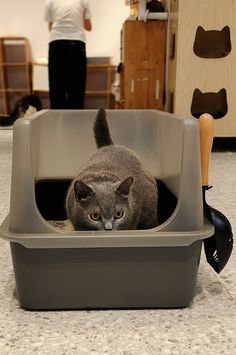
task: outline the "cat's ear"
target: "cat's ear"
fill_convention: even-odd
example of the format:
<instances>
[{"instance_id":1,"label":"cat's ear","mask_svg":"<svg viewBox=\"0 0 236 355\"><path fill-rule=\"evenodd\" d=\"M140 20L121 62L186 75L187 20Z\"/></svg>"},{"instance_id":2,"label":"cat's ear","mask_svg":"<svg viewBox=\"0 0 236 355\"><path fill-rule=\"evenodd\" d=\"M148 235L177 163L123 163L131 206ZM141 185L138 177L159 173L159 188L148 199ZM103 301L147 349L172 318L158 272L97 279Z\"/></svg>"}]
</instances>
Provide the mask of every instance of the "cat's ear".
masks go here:
<instances>
[{"instance_id":1,"label":"cat's ear","mask_svg":"<svg viewBox=\"0 0 236 355\"><path fill-rule=\"evenodd\" d=\"M223 88L218 91L218 95L223 95L221 96L226 95L226 90Z\"/></svg>"},{"instance_id":2,"label":"cat's ear","mask_svg":"<svg viewBox=\"0 0 236 355\"><path fill-rule=\"evenodd\" d=\"M74 183L74 190L75 196L77 201L85 200L86 199L94 194L94 191L85 183L81 180L76 180Z\"/></svg>"},{"instance_id":3,"label":"cat's ear","mask_svg":"<svg viewBox=\"0 0 236 355\"><path fill-rule=\"evenodd\" d=\"M197 31L198 33L202 33L201 34L206 32L206 31L202 26L198 26Z\"/></svg>"},{"instance_id":4,"label":"cat's ear","mask_svg":"<svg viewBox=\"0 0 236 355\"><path fill-rule=\"evenodd\" d=\"M124 196L128 196L130 189L130 188L132 184L134 179L133 176L130 176L128 177L119 184L115 191L117 195Z\"/></svg>"},{"instance_id":5,"label":"cat's ear","mask_svg":"<svg viewBox=\"0 0 236 355\"><path fill-rule=\"evenodd\" d=\"M203 95L203 93L200 89L196 88L194 91L195 94L199 95Z\"/></svg>"},{"instance_id":6,"label":"cat's ear","mask_svg":"<svg viewBox=\"0 0 236 355\"><path fill-rule=\"evenodd\" d=\"M230 30L228 26L224 26L221 31L222 35L223 34L225 33L226 34L230 33Z\"/></svg>"}]
</instances>

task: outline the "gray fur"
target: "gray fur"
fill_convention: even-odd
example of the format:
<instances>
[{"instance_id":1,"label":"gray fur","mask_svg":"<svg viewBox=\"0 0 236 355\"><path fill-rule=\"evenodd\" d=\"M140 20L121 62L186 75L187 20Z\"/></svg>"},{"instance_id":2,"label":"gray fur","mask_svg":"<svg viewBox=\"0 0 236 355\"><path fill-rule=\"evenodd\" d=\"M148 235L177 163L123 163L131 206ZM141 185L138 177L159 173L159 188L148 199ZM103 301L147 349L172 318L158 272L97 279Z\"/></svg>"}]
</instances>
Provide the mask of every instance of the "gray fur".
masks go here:
<instances>
[{"instance_id":1,"label":"gray fur","mask_svg":"<svg viewBox=\"0 0 236 355\"><path fill-rule=\"evenodd\" d=\"M104 109L102 108L100 109L99 110L96 119L94 122L94 135L97 146L97 148L101 148L101 147L114 144L111 137L108 124L106 118L106 113Z\"/></svg>"},{"instance_id":2,"label":"gray fur","mask_svg":"<svg viewBox=\"0 0 236 355\"><path fill-rule=\"evenodd\" d=\"M138 156L132 151L126 147L113 144L110 134L105 112L103 109L100 109L94 123L94 136L98 149L90 158L87 163L85 168L80 172L70 185L66 200L66 208L68 217L72 223L75 230L100 230L143 229L154 228L157 224L157 189L155 180L144 168ZM98 217L98 213L101 217L97 222L88 217L93 213L97 213L94 217ZM114 218L122 214L121 213L125 214L120 218Z\"/></svg>"}]
</instances>

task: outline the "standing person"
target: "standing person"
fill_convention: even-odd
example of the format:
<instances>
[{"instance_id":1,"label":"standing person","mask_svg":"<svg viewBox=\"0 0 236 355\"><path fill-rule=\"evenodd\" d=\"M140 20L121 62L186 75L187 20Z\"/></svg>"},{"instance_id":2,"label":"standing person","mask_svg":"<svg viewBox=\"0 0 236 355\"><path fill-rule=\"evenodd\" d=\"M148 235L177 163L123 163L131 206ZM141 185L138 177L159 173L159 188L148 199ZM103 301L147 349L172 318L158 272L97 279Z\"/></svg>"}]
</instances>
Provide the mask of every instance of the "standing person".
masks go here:
<instances>
[{"instance_id":1,"label":"standing person","mask_svg":"<svg viewBox=\"0 0 236 355\"><path fill-rule=\"evenodd\" d=\"M89 4L89 0L46 0L45 19L48 23L50 33L48 62L49 60L49 85L51 109L82 109L84 104L85 89L86 83L86 47L85 30L91 31L92 27L91 16Z\"/></svg>"}]
</instances>

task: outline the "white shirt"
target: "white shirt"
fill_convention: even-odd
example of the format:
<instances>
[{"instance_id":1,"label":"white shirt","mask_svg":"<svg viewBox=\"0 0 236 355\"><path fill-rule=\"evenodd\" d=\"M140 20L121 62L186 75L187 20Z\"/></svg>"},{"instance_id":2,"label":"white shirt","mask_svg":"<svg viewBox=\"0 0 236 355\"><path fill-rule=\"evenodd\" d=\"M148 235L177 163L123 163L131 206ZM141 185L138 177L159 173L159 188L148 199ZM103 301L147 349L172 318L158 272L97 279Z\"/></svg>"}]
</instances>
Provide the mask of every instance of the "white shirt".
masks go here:
<instances>
[{"instance_id":1,"label":"white shirt","mask_svg":"<svg viewBox=\"0 0 236 355\"><path fill-rule=\"evenodd\" d=\"M84 19L91 19L90 9L88 0L46 0L45 17L46 22L52 22L53 24L52 28L50 32L50 42L57 40L63 39L86 41L85 35L84 24Z\"/></svg>"}]
</instances>

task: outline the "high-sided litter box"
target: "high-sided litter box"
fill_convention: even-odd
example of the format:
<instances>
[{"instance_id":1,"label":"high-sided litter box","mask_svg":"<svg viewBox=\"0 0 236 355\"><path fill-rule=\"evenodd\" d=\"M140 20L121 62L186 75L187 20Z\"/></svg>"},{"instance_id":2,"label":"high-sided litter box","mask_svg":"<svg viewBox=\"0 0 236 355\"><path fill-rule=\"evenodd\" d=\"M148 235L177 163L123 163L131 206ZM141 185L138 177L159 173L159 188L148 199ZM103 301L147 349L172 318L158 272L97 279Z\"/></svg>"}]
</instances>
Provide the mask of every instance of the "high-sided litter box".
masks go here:
<instances>
[{"instance_id":1,"label":"high-sided litter box","mask_svg":"<svg viewBox=\"0 0 236 355\"><path fill-rule=\"evenodd\" d=\"M17 294L21 307L34 310L59 309L180 307L188 306L193 300L201 250L202 240L214 234L213 226L204 222L203 214L200 159L199 129L197 119L181 119L171 114L152 110L107 110L107 117L114 142L131 148L139 155L147 168L157 179L159 190L159 201L158 206L159 224L156 228L148 230L116 231L79 231L64 231L51 225L47 220L62 220L66 218L64 204L66 191L70 182L96 148L93 136L93 121L97 113L97 110L69 111L46 110L33 114L30 118L18 119L14 125L12 174L10 211L0 229L0 236L10 242L15 275Z\"/></svg>"}]
</instances>

